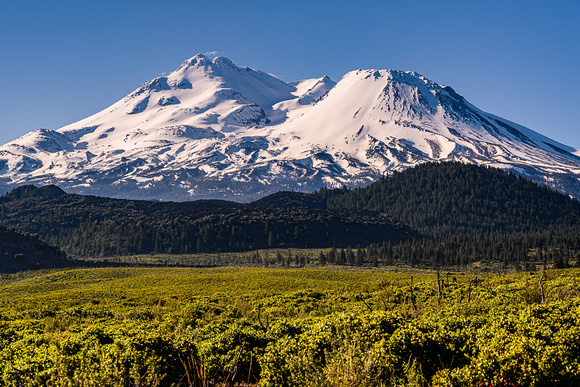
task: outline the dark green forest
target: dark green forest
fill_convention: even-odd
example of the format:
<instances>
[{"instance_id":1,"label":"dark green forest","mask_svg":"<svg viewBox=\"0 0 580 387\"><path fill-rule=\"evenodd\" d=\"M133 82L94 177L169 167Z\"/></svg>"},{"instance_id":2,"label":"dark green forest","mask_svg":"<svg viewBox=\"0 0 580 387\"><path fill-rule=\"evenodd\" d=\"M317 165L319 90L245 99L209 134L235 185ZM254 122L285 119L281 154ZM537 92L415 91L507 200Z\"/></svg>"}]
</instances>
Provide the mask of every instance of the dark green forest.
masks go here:
<instances>
[{"instance_id":1,"label":"dark green forest","mask_svg":"<svg viewBox=\"0 0 580 387\"><path fill-rule=\"evenodd\" d=\"M0 273L13 272L30 269L47 268L66 267L71 265L71 261L67 259L66 253L56 246L51 246L39 239L37 234L32 235L15 230L0 226Z\"/></svg>"},{"instance_id":2,"label":"dark green forest","mask_svg":"<svg viewBox=\"0 0 580 387\"><path fill-rule=\"evenodd\" d=\"M331 190L325 189L319 191L314 195L325 203L327 208L364 209L387 213L417 231L424 238L411 240L397 246L379 249L379 261L404 263L409 265L448 266L460 266L479 261L499 262L506 266L511 265L523 269L531 266L530 261L552 263L555 267L564 268L575 264L580 265L580 202L576 199L551 190L515 174L493 168L455 162L447 163L427 163L399 172L395 172L364 188Z\"/></svg>"},{"instance_id":3,"label":"dark green forest","mask_svg":"<svg viewBox=\"0 0 580 387\"><path fill-rule=\"evenodd\" d=\"M540 233L549 232L559 235L578 234L580 222L580 204L577 200L534 183L520 176L497 169L456 162L446 163L426 163L404 171L392 173L367 187L350 190L321 190L316 195L323 199L328 208L365 209L387 213L427 236L442 238L454 235L468 235L481 234L498 235Z\"/></svg>"},{"instance_id":4,"label":"dark green forest","mask_svg":"<svg viewBox=\"0 0 580 387\"><path fill-rule=\"evenodd\" d=\"M384 214L366 210L314 209L295 207L277 207L261 208L255 205L241 205L229 202L203 201L180 203L168 203L114 199L59 193L57 187L46 187L38 188L27 186L15 190L0 199L0 218L3 224L31 233L36 233L49 243L60 246L73 256L113 256L149 253L183 254L200 252L241 251L269 248L310 248L335 246L344 247L370 244L377 241L388 240L395 243L417 236L415 232Z\"/></svg>"},{"instance_id":5,"label":"dark green forest","mask_svg":"<svg viewBox=\"0 0 580 387\"><path fill-rule=\"evenodd\" d=\"M281 192L247 204L223 201L163 202L127 200L69 194L54 186L39 187L27 186L18 188L0 198L0 224L36 235L49 244L59 246L72 257L108 257L152 253L175 254L238 252L260 249L329 248L319 258L319 264L358 265L384 265L399 264L434 267L462 266L479 261L496 262L521 269L533 268L532 262L550 263L557 267L566 267L576 264L580 258L580 204L577 200L538 185L522 177L496 169L458 163L431 163L388 175L367 187L355 189L323 189L314 193Z\"/></svg>"}]
</instances>

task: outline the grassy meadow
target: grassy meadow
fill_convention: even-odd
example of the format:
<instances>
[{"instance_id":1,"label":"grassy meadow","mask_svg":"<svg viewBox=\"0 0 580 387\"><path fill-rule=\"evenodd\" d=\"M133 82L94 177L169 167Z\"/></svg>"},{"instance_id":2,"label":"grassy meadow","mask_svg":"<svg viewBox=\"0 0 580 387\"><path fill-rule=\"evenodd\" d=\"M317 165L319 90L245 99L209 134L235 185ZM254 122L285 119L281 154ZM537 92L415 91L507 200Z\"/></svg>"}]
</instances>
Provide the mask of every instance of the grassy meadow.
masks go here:
<instances>
[{"instance_id":1,"label":"grassy meadow","mask_svg":"<svg viewBox=\"0 0 580 387\"><path fill-rule=\"evenodd\" d=\"M133 386L200 386L223 385L307 386L466 385L576 385L580 380L580 269L569 269L507 274L442 272L397 268L348 268L340 267L268 268L246 267L203 268L169 267L107 267L21 272L0 277L0 379L2 385L25 386L57 385L78 386L118 385Z\"/></svg>"}]
</instances>

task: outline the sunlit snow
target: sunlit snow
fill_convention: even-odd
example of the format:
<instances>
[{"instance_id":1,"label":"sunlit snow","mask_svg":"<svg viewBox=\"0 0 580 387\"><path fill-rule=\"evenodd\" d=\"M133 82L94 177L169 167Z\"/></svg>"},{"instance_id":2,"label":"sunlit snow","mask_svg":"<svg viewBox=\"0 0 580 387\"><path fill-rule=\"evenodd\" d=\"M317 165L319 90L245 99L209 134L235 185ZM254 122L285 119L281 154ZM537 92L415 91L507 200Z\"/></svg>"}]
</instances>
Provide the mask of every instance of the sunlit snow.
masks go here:
<instances>
[{"instance_id":1,"label":"sunlit snow","mask_svg":"<svg viewBox=\"0 0 580 387\"><path fill-rule=\"evenodd\" d=\"M326 77L287 83L258 70L238 67L225 57L210 58L200 54L187 60L173 73L147 82L123 99L95 115L57 130L36 130L0 147L0 184L7 186L27 183L60 185L69 191L130 197L138 187L140 197L180 200L216 196L236 198L243 193L247 199L282 189L312 190L323 186L362 185L378 178L388 171L399 170L424 162L455 160L505 168L580 197L580 150L556 142L525 127L477 109L449 87L439 85L416 73L391 70L359 70L348 73L337 83Z\"/></svg>"}]
</instances>

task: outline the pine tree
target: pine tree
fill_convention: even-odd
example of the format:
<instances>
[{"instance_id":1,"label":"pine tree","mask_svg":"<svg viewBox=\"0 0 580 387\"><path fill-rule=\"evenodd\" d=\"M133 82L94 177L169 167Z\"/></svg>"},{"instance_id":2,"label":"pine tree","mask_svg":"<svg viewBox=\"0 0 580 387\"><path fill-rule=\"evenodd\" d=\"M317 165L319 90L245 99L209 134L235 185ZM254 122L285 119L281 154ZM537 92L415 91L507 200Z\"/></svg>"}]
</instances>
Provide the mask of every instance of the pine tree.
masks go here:
<instances>
[{"instance_id":1,"label":"pine tree","mask_svg":"<svg viewBox=\"0 0 580 387\"><path fill-rule=\"evenodd\" d=\"M360 247L357 247L356 257L356 261L355 262L356 266L362 266L363 264L363 251Z\"/></svg>"},{"instance_id":2,"label":"pine tree","mask_svg":"<svg viewBox=\"0 0 580 387\"><path fill-rule=\"evenodd\" d=\"M355 257L353 252L350 246L347 246L347 250L346 253L347 257L348 265L354 265Z\"/></svg>"},{"instance_id":3,"label":"pine tree","mask_svg":"<svg viewBox=\"0 0 580 387\"><path fill-rule=\"evenodd\" d=\"M273 247L275 245L275 241L273 232L271 231L269 232L268 241L268 245L269 247Z\"/></svg>"}]
</instances>

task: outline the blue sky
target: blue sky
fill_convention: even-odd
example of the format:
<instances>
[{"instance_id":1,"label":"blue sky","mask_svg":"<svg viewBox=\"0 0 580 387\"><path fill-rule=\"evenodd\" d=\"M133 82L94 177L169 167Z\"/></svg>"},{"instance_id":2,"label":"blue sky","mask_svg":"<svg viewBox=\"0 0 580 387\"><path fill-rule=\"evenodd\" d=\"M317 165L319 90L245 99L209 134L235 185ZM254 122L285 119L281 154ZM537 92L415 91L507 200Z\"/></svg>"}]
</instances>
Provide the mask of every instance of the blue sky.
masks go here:
<instances>
[{"instance_id":1,"label":"blue sky","mask_svg":"<svg viewBox=\"0 0 580 387\"><path fill-rule=\"evenodd\" d=\"M198 53L217 51L240 66L249 66L274 74L286 81L329 75L337 82L346 72L360 68L413 70L440 84L449 85L479 108L526 126L565 144L580 148L580 93L580 1L505 1L320 1L121 1L0 1L0 144L38 128L56 129L100 111L152 78L175 70L182 61Z\"/></svg>"}]
</instances>

